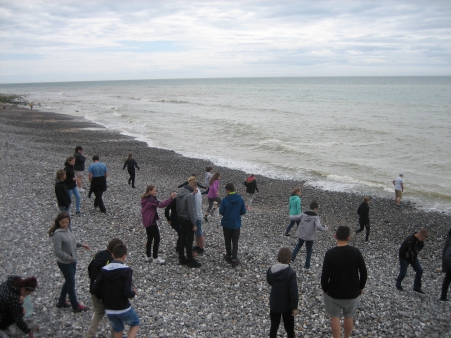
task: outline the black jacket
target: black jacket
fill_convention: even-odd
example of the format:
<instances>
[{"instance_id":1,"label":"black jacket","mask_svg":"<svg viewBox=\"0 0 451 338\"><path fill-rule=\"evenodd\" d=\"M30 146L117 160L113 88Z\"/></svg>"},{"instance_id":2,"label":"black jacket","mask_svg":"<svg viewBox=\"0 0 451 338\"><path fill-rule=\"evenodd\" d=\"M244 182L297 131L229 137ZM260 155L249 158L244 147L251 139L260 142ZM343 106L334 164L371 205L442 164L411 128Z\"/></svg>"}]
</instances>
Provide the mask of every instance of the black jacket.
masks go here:
<instances>
[{"instance_id":1,"label":"black jacket","mask_svg":"<svg viewBox=\"0 0 451 338\"><path fill-rule=\"evenodd\" d=\"M88 275L90 279L90 291L92 287L102 268L114 260L110 252L106 250L102 250L104 251L100 251L95 254L93 259L90 263L88 267Z\"/></svg>"},{"instance_id":2,"label":"black jacket","mask_svg":"<svg viewBox=\"0 0 451 338\"><path fill-rule=\"evenodd\" d=\"M180 223L177 211L176 205L177 201L177 197L172 200L172 201L165 209L165 216L168 221L171 221L171 225L175 225Z\"/></svg>"},{"instance_id":3,"label":"black jacket","mask_svg":"<svg viewBox=\"0 0 451 338\"><path fill-rule=\"evenodd\" d=\"M251 181L250 181L247 179L244 183L244 184L246 187L246 193L254 194L256 190L258 193L259 191L258 187L257 189L257 184L255 179Z\"/></svg>"},{"instance_id":4,"label":"black jacket","mask_svg":"<svg viewBox=\"0 0 451 338\"><path fill-rule=\"evenodd\" d=\"M124 310L130 307L129 298L134 298L135 293L132 289L132 275L133 271L121 261L113 260L111 263L102 268L91 289L91 293L97 296L102 302L106 310Z\"/></svg>"},{"instance_id":5,"label":"black jacket","mask_svg":"<svg viewBox=\"0 0 451 338\"><path fill-rule=\"evenodd\" d=\"M362 202L359 206L357 210L357 214L359 214L359 224L362 225L368 225L370 224L369 215L369 207L368 203L364 202Z\"/></svg>"},{"instance_id":6,"label":"black jacket","mask_svg":"<svg viewBox=\"0 0 451 338\"><path fill-rule=\"evenodd\" d=\"M416 232L413 234L408 236L403 242L399 250L399 258L405 260L410 261L408 262L413 263L417 257L419 252L423 249L424 245L424 241L420 241L414 236Z\"/></svg>"},{"instance_id":7,"label":"black jacket","mask_svg":"<svg viewBox=\"0 0 451 338\"><path fill-rule=\"evenodd\" d=\"M136 161L133 159L129 160L131 161L126 161L123 166L123 171L127 166L127 170L130 172L134 172L135 170L135 166L139 171L139 166L138 166Z\"/></svg>"},{"instance_id":8,"label":"black jacket","mask_svg":"<svg viewBox=\"0 0 451 338\"><path fill-rule=\"evenodd\" d=\"M450 228L446 242L445 246L443 250L442 261L442 272L446 272L444 273L451 271L451 230Z\"/></svg>"},{"instance_id":9,"label":"black jacket","mask_svg":"<svg viewBox=\"0 0 451 338\"><path fill-rule=\"evenodd\" d=\"M64 181L60 180L56 181L55 182L55 193L57 198L58 206L66 207L66 208L70 206L71 202L67 187Z\"/></svg>"},{"instance_id":10,"label":"black jacket","mask_svg":"<svg viewBox=\"0 0 451 338\"><path fill-rule=\"evenodd\" d=\"M28 326L23 319L24 316L23 311L22 304L20 304L20 287L13 286L14 283L21 280L21 277L17 276L8 276L7 280L0 284L0 324L2 325L2 329L4 329L3 325L8 326L15 323L24 333L28 333L32 330Z\"/></svg>"},{"instance_id":11,"label":"black jacket","mask_svg":"<svg viewBox=\"0 0 451 338\"><path fill-rule=\"evenodd\" d=\"M85 163L86 159L81 153L77 152L75 152L73 156L75 159L74 171L84 171L85 169Z\"/></svg>"},{"instance_id":12,"label":"black jacket","mask_svg":"<svg viewBox=\"0 0 451 338\"><path fill-rule=\"evenodd\" d=\"M75 178L74 168L75 167L68 164L70 163L66 162L65 163L66 178L65 182L68 190L71 190L75 188L76 186L76 181L72 180Z\"/></svg>"},{"instance_id":13,"label":"black jacket","mask_svg":"<svg viewBox=\"0 0 451 338\"><path fill-rule=\"evenodd\" d=\"M267 270L267 281L272 287L270 295L270 311L281 313L297 309L298 305L298 289L297 285L296 274L289 265L279 263L274 265Z\"/></svg>"}]
</instances>

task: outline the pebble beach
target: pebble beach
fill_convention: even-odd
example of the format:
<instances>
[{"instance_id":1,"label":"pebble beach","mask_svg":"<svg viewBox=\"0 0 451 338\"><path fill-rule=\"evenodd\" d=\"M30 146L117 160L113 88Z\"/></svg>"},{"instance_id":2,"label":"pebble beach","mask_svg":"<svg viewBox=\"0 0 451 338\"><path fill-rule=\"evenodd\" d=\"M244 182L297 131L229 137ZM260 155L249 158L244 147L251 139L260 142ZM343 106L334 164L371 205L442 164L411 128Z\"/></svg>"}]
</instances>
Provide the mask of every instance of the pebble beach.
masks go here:
<instances>
[{"instance_id":1,"label":"pebble beach","mask_svg":"<svg viewBox=\"0 0 451 338\"><path fill-rule=\"evenodd\" d=\"M359 220L356 211L364 196L356 193L334 192L303 186L301 182L256 176L259 191L254 198L252 209L243 217L238 256L242 263L234 269L222 259L225 252L220 216L216 215L207 223L203 222L205 237L205 254L197 258L202 265L201 269L191 269L179 265L175 250L176 234L164 218L164 209L160 209L161 253L167 264L159 265L144 262L146 234L141 221L140 197L149 183L157 186L159 199L163 200L193 173L197 174L202 184L206 165L221 173L221 191L228 182L234 182L238 193L246 197L243 183L249 173L216 166L207 160L188 158L169 150L150 147L146 144L82 119L13 106L0 110L0 169L2 176L0 183L0 269L1 282L10 274L38 277L39 289L31 296L35 311L28 323L41 327L35 337L84 337L91 321L92 311L76 314L67 309L57 309L55 305L64 280L56 263L51 239L47 232L58 211L54 190L54 177L57 170L63 168L65 159L73 155L76 144L83 146L87 167L96 153L109 169L108 189L104 194L106 215L93 208L93 199L88 199L89 180L85 171L81 207L82 215L71 218L76 240L91 246L90 252L80 248L77 265L76 288L78 299L83 305L91 306L87 268L95 252L105 249L110 238L120 237L130 250L126 262L133 270L134 283L140 294L131 302L141 320L138 337L269 337L269 286L266 281L266 271L277 259L278 250L285 246L293 249L297 241L292 228L290 238L282 235L289 222L287 205L292 189L301 186L303 211L314 200L318 201L321 222L330 228L330 232L318 233L313 247L312 268L308 272L302 268L305 260L305 246L301 249L292 267L297 273L300 300L295 325L297 337L331 337L329 319L325 316L320 278L324 253L335 245L334 228L346 224L353 230L350 245L358 247L364 256L368 271L368 279L354 323L353 337L451 337L451 304L438 302L443 276L441 272L441 257L446 235L451 225L451 215L440 212L427 212L406 201L401 210L396 209L392 200L371 195L370 212L371 226L370 243L364 243L364 232L354 235ZM419 259L424 269L422 281L425 296L412 292L414 272L410 267L403 282L404 292L395 289L395 280L399 272L398 249L405 237L422 228L427 229L429 235ZM128 173L121 168L129 151L133 153L141 169L137 173L135 190L127 184ZM98 337L108 337L109 326L106 316L98 330ZM278 335L285 338L286 334L281 324ZM408 176L406 179L404 196L408 195ZM18 337L22 337L20 330L16 329Z\"/></svg>"}]
</instances>

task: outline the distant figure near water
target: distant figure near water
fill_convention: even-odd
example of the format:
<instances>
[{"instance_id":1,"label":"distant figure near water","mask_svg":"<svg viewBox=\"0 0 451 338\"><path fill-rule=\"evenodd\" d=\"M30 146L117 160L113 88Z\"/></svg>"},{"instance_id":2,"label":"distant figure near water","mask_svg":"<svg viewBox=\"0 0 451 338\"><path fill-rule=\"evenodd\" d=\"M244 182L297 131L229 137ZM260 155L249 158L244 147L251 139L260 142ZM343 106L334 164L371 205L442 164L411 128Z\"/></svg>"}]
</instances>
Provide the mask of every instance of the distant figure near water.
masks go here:
<instances>
[{"instance_id":1,"label":"distant figure near water","mask_svg":"<svg viewBox=\"0 0 451 338\"><path fill-rule=\"evenodd\" d=\"M395 187L395 203L396 207L401 208L401 202L403 191L404 186L403 173L400 173L398 177L393 180L392 183Z\"/></svg>"},{"instance_id":2,"label":"distant figure near water","mask_svg":"<svg viewBox=\"0 0 451 338\"><path fill-rule=\"evenodd\" d=\"M135 167L139 170L140 170L138 165L136 161L133 158L133 154L129 152L128 157L127 157L123 166L123 171L127 166L127 168L129 175L128 184L130 185L131 183L132 188L135 188Z\"/></svg>"},{"instance_id":3,"label":"distant figure near water","mask_svg":"<svg viewBox=\"0 0 451 338\"><path fill-rule=\"evenodd\" d=\"M244 183L244 184L246 187L246 193L250 194L249 195L249 197L245 204L247 209L247 210L251 210L251 207L253 200L255 192L255 191L259 192L259 189L258 189L256 180L254 174L251 174L246 180Z\"/></svg>"},{"instance_id":4,"label":"distant figure near water","mask_svg":"<svg viewBox=\"0 0 451 338\"><path fill-rule=\"evenodd\" d=\"M356 234L363 231L364 227L366 228L366 232L365 243L369 242L370 225L369 214L369 208L370 198L368 197L364 197L364 201L360 204L358 208L357 213L359 216L359 222L360 228L356 230Z\"/></svg>"}]
</instances>

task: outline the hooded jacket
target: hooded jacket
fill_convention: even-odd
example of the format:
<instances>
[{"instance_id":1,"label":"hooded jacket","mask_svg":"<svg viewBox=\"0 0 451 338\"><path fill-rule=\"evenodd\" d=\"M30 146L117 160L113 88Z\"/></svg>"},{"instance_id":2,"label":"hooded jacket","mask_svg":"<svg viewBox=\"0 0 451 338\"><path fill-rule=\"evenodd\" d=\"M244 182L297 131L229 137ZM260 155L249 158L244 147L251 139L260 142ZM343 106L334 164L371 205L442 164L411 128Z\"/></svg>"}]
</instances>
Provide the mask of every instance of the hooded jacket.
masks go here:
<instances>
[{"instance_id":1,"label":"hooded jacket","mask_svg":"<svg viewBox=\"0 0 451 338\"><path fill-rule=\"evenodd\" d=\"M75 176L74 167L75 166L71 166L68 162L65 162L66 179L65 182L68 190L73 190L76 186L76 181L74 181Z\"/></svg>"},{"instance_id":2,"label":"hooded jacket","mask_svg":"<svg viewBox=\"0 0 451 338\"><path fill-rule=\"evenodd\" d=\"M416 232L413 234L408 236L403 242L400 247L399 252L399 258L405 260L410 261L408 262L413 263L424 246L424 242L419 240L415 237Z\"/></svg>"},{"instance_id":3,"label":"hooded jacket","mask_svg":"<svg viewBox=\"0 0 451 338\"><path fill-rule=\"evenodd\" d=\"M141 199L142 215L142 219L144 227L146 228L152 225L156 225L156 221L160 219L157 212L157 208L164 208L171 203L173 199L171 198L163 201L159 201L156 197L150 195Z\"/></svg>"},{"instance_id":4,"label":"hooded jacket","mask_svg":"<svg viewBox=\"0 0 451 338\"><path fill-rule=\"evenodd\" d=\"M325 231L329 230L321 225L319 217L315 211L309 210L301 214L300 221L296 234L296 238L297 237L306 241L313 241L315 238L315 234L316 230Z\"/></svg>"},{"instance_id":5,"label":"hooded jacket","mask_svg":"<svg viewBox=\"0 0 451 338\"><path fill-rule=\"evenodd\" d=\"M135 297L135 293L132 289L132 269L130 268L122 262L114 259L111 263L102 268L91 289L91 293L95 295L100 299L101 299L107 314L115 314L127 311L131 306L131 305L128 299Z\"/></svg>"},{"instance_id":6,"label":"hooded jacket","mask_svg":"<svg viewBox=\"0 0 451 338\"><path fill-rule=\"evenodd\" d=\"M88 267L88 274L90 281L90 289L91 291L92 287L102 268L107 265L114 260L111 254L108 250L103 250L96 253L93 259L90 263Z\"/></svg>"},{"instance_id":7,"label":"hooded jacket","mask_svg":"<svg viewBox=\"0 0 451 338\"><path fill-rule=\"evenodd\" d=\"M267 272L267 281L272 287L270 295L270 311L280 313L290 311L298 308L298 289L297 285L296 274L288 264L284 264L278 263L269 268Z\"/></svg>"},{"instance_id":8,"label":"hooded jacket","mask_svg":"<svg viewBox=\"0 0 451 338\"><path fill-rule=\"evenodd\" d=\"M253 177L248 177L244 183L244 184L246 187L246 193L253 194L255 193L255 191L259 192L259 190L257 187L256 179Z\"/></svg>"},{"instance_id":9,"label":"hooded jacket","mask_svg":"<svg viewBox=\"0 0 451 338\"><path fill-rule=\"evenodd\" d=\"M357 212L357 213L359 216L359 224L363 226L364 225L368 225L370 224L369 215L369 211L370 209L368 203L364 202L362 202L359 206Z\"/></svg>"},{"instance_id":10,"label":"hooded jacket","mask_svg":"<svg viewBox=\"0 0 451 338\"><path fill-rule=\"evenodd\" d=\"M295 194L295 195L290 196L289 203L288 208L289 206L289 212L290 216L294 216L302 214L301 213L301 199L299 195Z\"/></svg>"},{"instance_id":11,"label":"hooded jacket","mask_svg":"<svg viewBox=\"0 0 451 338\"><path fill-rule=\"evenodd\" d=\"M81 247L82 245L81 243L77 242L72 232L68 229L60 229L62 228L56 230L53 234L52 238L54 247L54 253L56 256L58 262L65 264L76 262L78 256L77 252L77 248Z\"/></svg>"},{"instance_id":12,"label":"hooded jacket","mask_svg":"<svg viewBox=\"0 0 451 338\"><path fill-rule=\"evenodd\" d=\"M67 208L69 207L71 203L71 199L65 182L61 180L55 180L55 192L57 200L58 206Z\"/></svg>"},{"instance_id":13,"label":"hooded jacket","mask_svg":"<svg viewBox=\"0 0 451 338\"><path fill-rule=\"evenodd\" d=\"M447 272L451 271L451 230L450 228L446 242L445 246L443 250L442 261L442 272L448 273Z\"/></svg>"},{"instance_id":14,"label":"hooded jacket","mask_svg":"<svg viewBox=\"0 0 451 338\"><path fill-rule=\"evenodd\" d=\"M20 303L20 287L16 286L13 286L14 283L20 281L22 277L16 276L8 276L7 280L0 284L0 321L1 325L10 323L12 325L14 322L23 332L28 334L31 330L23 319L24 316L22 306Z\"/></svg>"},{"instance_id":15,"label":"hooded jacket","mask_svg":"<svg viewBox=\"0 0 451 338\"><path fill-rule=\"evenodd\" d=\"M85 163L86 159L81 153L77 152L75 152L73 156L75 159L75 161L74 170L79 171L84 171L85 169Z\"/></svg>"},{"instance_id":16,"label":"hooded jacket","mask_svg":"<svg viewBox=\"0 0 451 338\"><path fill-rule=\"evenodd\" d=\"M221 220L221 225L226 228L233 229L237 229L241 227L241 216L246 213L246 209L244 201L242 197L238 193L233 192L228 194L222 201L219 208L219 213L223 216Z\"/></svg>"},{"instance_id":17,"label":"hooded jacket","mask_svg":"<svg viewBox=\"0 0 451 338\"><path fill-rule=\"evenodd\" d=\"M176 206L177 204L177 197L176 196L171 202L165 209L165 216L167 220L171 222L171 225L174 225L179 224L179 219Z\"/></svg>"},{"instance_id":18,"label":"hooded jacket","mask_svg":"<svg viewBox=\"0 0 451 338\"><path fill-rule=\"evenodd\" d=\"M176 208L178 216L186 220L190 220L193 226L196 226L197 220L196 206L195 201L195 197L193 194L194 189L190 185L186 185L178 191Z\"/></svg>"}]
</instances>

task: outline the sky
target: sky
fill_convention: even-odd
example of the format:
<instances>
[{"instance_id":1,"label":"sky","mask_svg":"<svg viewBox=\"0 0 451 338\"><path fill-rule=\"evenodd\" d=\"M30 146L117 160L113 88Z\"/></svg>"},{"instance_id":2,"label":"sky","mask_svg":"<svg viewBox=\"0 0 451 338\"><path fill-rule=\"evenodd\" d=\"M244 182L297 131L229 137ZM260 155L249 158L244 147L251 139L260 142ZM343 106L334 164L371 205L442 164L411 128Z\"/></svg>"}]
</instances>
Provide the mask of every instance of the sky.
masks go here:
<instances>
[{"instance_id":1,"label":"sky","mask_svg":"<svg viewBox=\"0 0 451 338\"><path fill-rule=\"evenodd\" d=\"M116 80L189 78L315 76L408 76L451 75L451 1L376 0L370 1L182 1L142 1L90 0L64 1L0 0L0 83L15 83Z\"/></svg>"}]
</instances>

